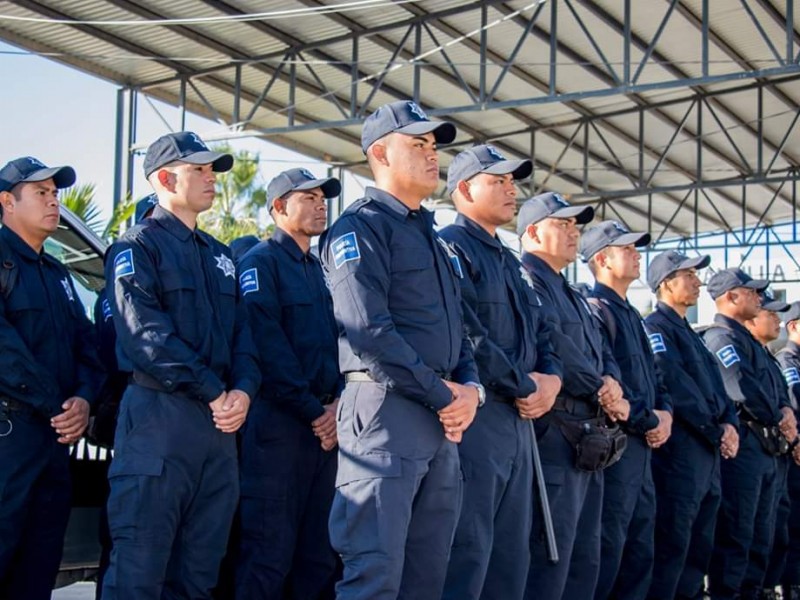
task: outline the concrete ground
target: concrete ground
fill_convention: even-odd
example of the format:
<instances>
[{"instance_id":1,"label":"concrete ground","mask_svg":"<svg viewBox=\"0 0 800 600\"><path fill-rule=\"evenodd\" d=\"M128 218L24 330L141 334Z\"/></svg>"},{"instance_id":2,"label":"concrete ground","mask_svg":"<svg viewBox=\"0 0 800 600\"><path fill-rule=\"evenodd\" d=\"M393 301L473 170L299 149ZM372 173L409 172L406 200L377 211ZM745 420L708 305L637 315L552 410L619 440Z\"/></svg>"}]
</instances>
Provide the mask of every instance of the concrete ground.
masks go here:
<instances>
[{"instance_id":1,"label":"concrete ground","mask_svg":"<svg viewBox=\"0 0 800 600\"><path fill-rule=\"evenodd\" d=\"M53 591L52 600L94 600L95 596L95 583L85 582L81 582Z\"/></svg>"}]
</instances>

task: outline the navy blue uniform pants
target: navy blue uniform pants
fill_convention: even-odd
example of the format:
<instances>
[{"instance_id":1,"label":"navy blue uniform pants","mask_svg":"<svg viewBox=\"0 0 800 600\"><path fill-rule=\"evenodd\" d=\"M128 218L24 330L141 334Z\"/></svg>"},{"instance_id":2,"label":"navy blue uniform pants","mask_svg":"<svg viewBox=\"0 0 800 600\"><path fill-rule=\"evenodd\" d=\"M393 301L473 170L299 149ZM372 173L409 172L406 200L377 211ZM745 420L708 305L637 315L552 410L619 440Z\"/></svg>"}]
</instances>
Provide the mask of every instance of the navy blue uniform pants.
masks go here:
<instances>
[{"instance_id":1,"label":"navy blue uniform pants","mask_svg":"<svg viewBox=\"0 0 800 600\"><path fill-rule=\"evenodd\" d=\"M395 393L376 383L348 383L341 398L338 413L339 460L336 489L329 522L331 544L343 559L343 579L336 586L337 600L440 600L443 589L448 561L461 505L462 485L458 451L455 444L446 440L437 416L428 409Z\"/></svg>"},{"instance_id":2,"label":"navy blue uniform pants","mask_svg":"<svg viewBox=\"0 0 800 600\"><path fill-rule=\"evenodd\" d=\"M328 540L328 522L335 484L337 451L323 451L309 424L266 402L255 402L242 435L240 463L241 490L240 511L240 538L236 570L236 597L242 600L256 600L313 599L332 598L337 558Z\"/></svg>"},{"instance_id":3,"label":"navy blue uniform pants","mask_svg":"<svg viewBox=\"0 0 800 600\"><path fill-rule=\"evenodd\" d=\"M57 442L57 437L47 419L29 410L10 412L11 432L0 439L0 600L49 600L61 560L64 537L70 512L71 496L68 447ZM8 422L1 421L0 435L9 431Z\"/></svg>"},{"instance_id":4,"label":"navy blue uniform pants","mask_svg":"<svg viewBox=\"0 0 800 600\"><path fill-rule=\"evenodd\" d=\"M790 512L788 522L788 529L789 539L785 569L781 579L784 586L793 585L800 585L800 467L792 461L789 466L787 483L790 505Z\"/></svg>"},{"instance_id":5,"label":"navy blue uniform pants","mask_svg":"<svg viewBox=\"0 0 800 600\"><path fill-rule=\"evenodd\" d=\"M627 448L619 461L604 471L604 489L603 500L600 572L594 598L598 600L613 598L620 600L644 600L650 586L653 565L656 500L651 468L651 451L642 437L629 434Z\"/></svg>"},{"instance_id":6,"label":"navy blue uniform pants","mask_svg":"<svg viewBox=\"0 0 800 600\"><path fill-rule=\"evenodd\" d=\"M466 432L458 449L464 478L464 498L449 562L443 600L520 600L524 594L530 559L529 551L533 484L531 430L529 422L520 418L515 408L506 402L489 401L478 413L474 422Z\"/></svg>"},{"instance_id":7,"label":"navy blue uniform pants","mask_svg":"<svg viewBox=\"0 0 800 600\"><path fill-rule=\"evenodd\" d=\"M777 458L777 466L778 488L776 493L775 510L775 523L772 548L767 570L764 577L763 588L773 589L781 583L787 559L789 544L789 520L791 509L788 487L788 478L789 464L792 459L788 454Z\"/></svg>"},{"instance_id":8,"label":"navy blue uniform pants","mask_svg":"<svg viewBox=\"0 0 800 600\"><path fill-rule=\"evenodd\" d=\"M697 598L702 593L714 542L714 533L721 496L720 467L721 456L717 450L676 421L673 425L672 434L667 443L652 453L652 468L657 497L655 540L655 555L652 581L648 597L652 600L671 600L675 598Z\"/></svg>"},{"instance_id":9,"label":"navy blue uniform pants","mask_svg":"<svg viewBox=\"0 0 800 600\"><path fill-rule=\"evenodd\" d=\"M103 600L207 599L217 580L239 495L239 482L235 435L222 433L215 428L208 405L202 402L131 385L122 399L115 441L115 456L109 471L110 493L108 504L108 519L113 545L109 568L104 579Z\"/></svg>"},{"instance_id":10,"label":"navy blue uniform pants","mask_svg":"<svg viewBox=\"0 0 800 600\"><path fill-rule=\"evenodd\" d=\"M594 593L600 566L601 518L604 488L603 472L581 472L575 466L574 449L567 441L549 414L536 421L536 431L560 560L556 565L550 564L547 557L544 524L537 492L534 496L530 544L531 562L525 596L525 600L591 599ZM568 413L558 412L563 419L573 418Z\"/></svg>"},{"instance_id":11,"label":"navy blue uniform pants","mask_svg":"<svg viewBox=\"0 0 800 600\"><path fill-rule=\"evenodd\" d=\"M777 470L775 458L766 454L755 435L744 425L740 430L740 447L736 459L723 461L721 466L722 500L717 522L714 548L709 569L710 596L715 600L732 599L761 588L770 554L774 524L775 496L777 489Z\"/></svg>"}]
</instances>

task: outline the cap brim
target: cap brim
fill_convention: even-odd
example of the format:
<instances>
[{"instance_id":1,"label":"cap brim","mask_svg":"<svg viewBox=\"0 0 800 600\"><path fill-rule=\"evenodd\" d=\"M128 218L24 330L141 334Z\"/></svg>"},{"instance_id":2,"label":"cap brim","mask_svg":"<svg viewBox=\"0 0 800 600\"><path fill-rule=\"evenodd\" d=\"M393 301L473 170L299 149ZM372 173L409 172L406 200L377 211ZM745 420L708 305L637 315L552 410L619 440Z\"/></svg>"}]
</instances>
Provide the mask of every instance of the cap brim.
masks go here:
<instances>
[{"instance_id":1,"label":"cap brim","mask_svg":"<svg viewBox=\"0 0 800 600\"><path fill-rule=\"evenodd\" d=\"M232 154L221 153L210 151L201 151L180 158L177 160L192 164L212 164L212 168L214 172L227 172L232 168L234 161Z\"/></svg>"},{"instance_id":2,"label":"cap brim","mask_svg":"<svg viewBox=\"0 0 800 600\"><path fill-rule=\"evenodd\" d=\"M44 181L52 178L58 189L69 187L75 183L76 179L76 174L73 168L68 166L45 168L39 170L20 181L20 183L27 182L35 182Z\"/></svg>"},{"instance_id":3,"label":"cap brim","mask_svg":"<svg viewBox=\"0 0 800 600\"><path fill-rule=\"evenodd\" d=\"M758 292L762 292L768 288L770 283L768 280L755 280L755 279L735 287L742 287L752 289Z\"/></svg>"},{"instance_id":4,"label":"cap brim","mask_svg":"<svg viewBox=\"0 0 800 600\"><path fill-rule=\"evenodd\" d=\"M521 160L506 160L497 162L479 172L488 174L499 175L512 174L515 180L522 180L527 178L531 175L533 168L532 161L525 159Z\"/></svg>"},{"instance_id":5,"label":"cap brim","mask_svg":"<svg viewBox=\"0 0 800 600\"><path fill-rule=\"evenodd\" d=\"M633 245L636 247L641 247L646 246L650 243L651 237L649 233L628 233L622 235L606 245L609 246L622 246Z\"/></svg>"},{"instance_id":6,"label":"cap brim","mask_svg":"<svg viewBox=\"0 0 800 600\"><path fill-rule=\"evenodd\" d=\"M456 138L456 129L453 124L445 121L418 121L394 130L397 133L401 133L407 135L424 135L430 133L434 133L437 144L449 144Z\"/></svg>"},{"instance_id":7,"label":"cap brim","mask_svg":"<svg viewBox=\"0 0 800 600\"><path fill-rule=\"evenodd\" d=\"M311 180L296 187L289 191L304 191L319 188L321 189L325 198L331 198L339 196L341 192L341 184L339 180L335 178L326 178L320 179Z\"/></svg>"},{"instance_id":8,"label":"cap brim","mask_svg":"<svg viewBox=\"0 0 800 600\"><path fill-rule=\"evenodd\" d=\"M781 313L786 312L790 309L790 305L782 301L774 300L765 304L762 304L761 308L768 311L772 312Z\"/></svg>"},{"instance_id":9,"label":"cap brim","mask_svg":"<svg viewBox=\"0 0 800 600\"><path fill-rule=\"evenodd\" d=\"M559 219L575 218L578 224L585 224L590 222L594 216L594 209L590 206L569 206L558 210L544 218L561 218Z\"/></svg>"},{"instance_id":10,"label":"cap brim","mask_svg":"<svg viewBox=\"0 0 800 600\"><path fill-rule=\"evenodd\" d=\"M711 261L710 255L703 255L696 257L687 259L681 263L674 269L670 273L680 270L691 269L703 269L708 267Z\"/></svg>"}]
</instances>

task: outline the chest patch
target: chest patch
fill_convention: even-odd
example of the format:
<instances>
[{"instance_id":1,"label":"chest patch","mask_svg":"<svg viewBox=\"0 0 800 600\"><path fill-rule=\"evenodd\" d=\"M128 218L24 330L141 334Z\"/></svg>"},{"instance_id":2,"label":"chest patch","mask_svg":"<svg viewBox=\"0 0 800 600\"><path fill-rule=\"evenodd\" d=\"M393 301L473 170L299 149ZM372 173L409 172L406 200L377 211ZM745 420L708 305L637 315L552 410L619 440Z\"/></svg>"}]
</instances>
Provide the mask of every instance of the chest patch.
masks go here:
<instances>
[{"instance_id":1,"label":"chest patch","mask_svg":"<svg viewBox=\"0 0 800 600\"><path fill-rule=\"evenodd\" d=\"M72 287L68 278L64 277L60 282L64 289L66 295L70 302L74 302L74 296Z\"/></svg>"},{"instance_id":2,"label":"chest patch","mask_svg":"<svg viewBox=\"0 0 800 600\"><path fill-rule=\"evenodd\" d=\"M223 254L214 257L216 261L216 267L223 272L224 277L230 277L235 279L235 267L233 261L227 256Z\"/></svg>"}]
</instances>

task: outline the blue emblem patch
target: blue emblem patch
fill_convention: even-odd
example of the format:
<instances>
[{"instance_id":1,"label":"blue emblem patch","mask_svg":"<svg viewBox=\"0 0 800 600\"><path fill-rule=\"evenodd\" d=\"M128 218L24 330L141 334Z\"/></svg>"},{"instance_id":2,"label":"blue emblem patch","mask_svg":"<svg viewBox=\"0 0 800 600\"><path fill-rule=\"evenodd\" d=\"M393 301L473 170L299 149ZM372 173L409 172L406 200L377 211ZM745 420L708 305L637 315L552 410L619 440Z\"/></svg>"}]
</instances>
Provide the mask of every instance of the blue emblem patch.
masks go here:
<instances>
[{"instance_id":1,"label":"blue emblem patch","mask_svg":"<svg viewBox=\"0 0 800 600\"><path fill-rule=\"evenodd\" d=\"M114 270L115 280L118 280L120 277L135 274L135 269L134 262L132 253L132 249L128 249L121 252L115 257L114 264Z\"/></svg>"},{"instance_id":2,"label":"blue emblem patch","mask_svg":"<svg viewBox=\"0 0 800 600\"><path fill-rule=\"evenodd\" d=\"M793 367L789 367L782 371L787 384L787 385L791 386L800 383L800 374L797 368Z\"/></svg>"},{"instance_id":3,"label":"blue emblem patch","mask_svg":"<svg viewBox=\"0 0 800 600\"><path fill-rule=\"evenodd\" d=\"M463 273L459 257L453 253L450 257L451 264L458 278L463 278Z\"/></svg>"},{"instance_id":4,"label":"blue emblem patch","mask_svg":"<svg viewBox=\"0 0 800 600\"><path fill-rule=\"evenodd\" d=\"M259 285L258 274L256 268L251 268L242 272L239 277L239 283L242 296L246 295L247 293L259 291Z\"/></svg>"},{"instance_id":5,"label":"blue emblem patch","mask_svg":"<svg viewBox=\"0 0 800 600\"><path fill-rule=\"evenodd\" d=\"M338 269L347 262L355 260L360 260L361 257L355 232L350 232L334 240L331 245L331 251L333 255L335 267Z\"/></svg>"},{"instance_id":6,"label":"blue emblem patch","mask_svg":"<svg viewBox=\"0 0 800 600\"><path fill-rule=\"evenodd\" d=\"M733 345L728 345L715 352L718 358L725 368L729 368L736 363L740 362L740 358Z\"/></svg>"},{"instance_id":7,"label":"blue emblem patch","mask_svg":"<svg viewBox=\"0 0 800 600\"><path fill-rule=\"evenodd\" d=\"M648 335L648 336L653 354L661 353L667 351L666 345L665 345L662 334L658 333L653 333Z\"/></svg>"},{"instance_id":8,"label":"blue emblem patch","mask_svg":"<svg viewBox=\"0 0 800 600\"><path fill-rule=\"evenodd\" d=\"M112 318L112 313L109 300L106 297L103 301L101 306L102 310L103 320L106 321Z\"/></svg>"}]
</instances>

